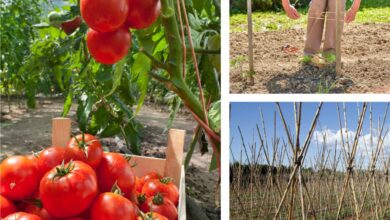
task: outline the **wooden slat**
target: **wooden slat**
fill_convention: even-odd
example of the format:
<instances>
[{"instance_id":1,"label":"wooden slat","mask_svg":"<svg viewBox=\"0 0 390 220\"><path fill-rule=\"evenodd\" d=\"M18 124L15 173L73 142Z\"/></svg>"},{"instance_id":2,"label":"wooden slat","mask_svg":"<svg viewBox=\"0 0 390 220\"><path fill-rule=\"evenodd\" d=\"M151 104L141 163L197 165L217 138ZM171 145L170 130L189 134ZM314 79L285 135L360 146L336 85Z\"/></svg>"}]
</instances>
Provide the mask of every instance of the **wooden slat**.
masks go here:
<instances>
[{"instance_id":1,"label":"wooden slat","mask_svg":"<svg viewBox=\"0 0 390 220\"><path fill-rule=\"evenodd\" d=\"M186 201L185 184L185 174L184 165L182 165L181 168L181 174L179 191L180 197L179 196L178 211L178 219L181 220L186 220Z\"/></svg>"},{"instance_id":2,"label":"wooden slat","mask_svg":"<svg viewBox=\"0 0 390 220\"><path fill-rule=\"evenodd\" d=\"M52 121L52 146L58 146L65 147L70 139L71 133L71 121L69 118L65 118L59 117L57 118L53 118Z\"/></svg>"},{"instance_id":3,"label":"wooden slat","mask_svg":"<svg viewBox=\"0 0 390 220\"><path fill-rule=\"evenodd\" d=\"M176 186L179 187L180 180L181 176L181 169L183 161L183 150L184 144L185 130L171 129L170 128L168 135L168 140L166 152L166 159L165 170L164 175L173 178L173 181Z\"/></svg>"},{"instance_id":4,"label":"wooden slat","mask_svg":"<svg viewBox=\"0 0 390 220\"><path fill-rule=\"evenodd\" d=\"M147 157L141 156L137 156L131 155L130 164L132 165L136 164L135 165L137 166L133 168L134 174L138 177L140 177L152 171L157 171L160 175L164 175L165 170L165 166L166 160L164 159Z\"/></svg>"}]
</instances>

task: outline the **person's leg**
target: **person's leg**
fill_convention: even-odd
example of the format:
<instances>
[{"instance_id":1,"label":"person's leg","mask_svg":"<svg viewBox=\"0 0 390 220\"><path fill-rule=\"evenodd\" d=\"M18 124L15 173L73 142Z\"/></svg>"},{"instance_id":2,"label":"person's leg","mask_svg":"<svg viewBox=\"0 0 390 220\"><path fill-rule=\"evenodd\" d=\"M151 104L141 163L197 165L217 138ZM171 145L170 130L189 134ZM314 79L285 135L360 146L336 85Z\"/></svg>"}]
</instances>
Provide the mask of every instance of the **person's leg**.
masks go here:
<instances>
[{"instance_id":1,"label":"person's leg","mask_svg":"<svg viewBox=\"0 0 390 220\"><path fill-rule=\"evenodd\" d=\"M326 4L327 0L312 0L310 4L310 5L308 13L308 20L306 38L304 53L306 55L312 55L316 54L320 51L321 45L324 26L324 13L326 8Z\"/></svg>"},{"instance_id":2,"label":"person's leg","mask_svg":"<svg viewBox=\"0 0 390 220\"><path fill-rule=\"evenodd\" d=\"M325 37L323 49L324 55L326 55L330 56L335 54L336 42L336 4L337 4L339 0L328 0L328 11L326 20ZM341 19L344 20L345 6L345 0L341 0L343 5L342 10L342 14ZM344 22L340 22L342 30Z\"/></svg>"}]
</instances>

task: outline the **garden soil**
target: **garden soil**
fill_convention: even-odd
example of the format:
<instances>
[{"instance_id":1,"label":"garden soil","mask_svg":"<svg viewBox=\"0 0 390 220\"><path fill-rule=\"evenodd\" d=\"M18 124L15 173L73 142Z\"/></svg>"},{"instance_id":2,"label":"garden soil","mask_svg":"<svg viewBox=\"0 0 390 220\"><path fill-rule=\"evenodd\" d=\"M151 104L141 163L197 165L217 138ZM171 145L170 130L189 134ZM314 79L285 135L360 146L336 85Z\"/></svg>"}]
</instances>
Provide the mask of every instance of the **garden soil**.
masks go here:
<instances>
[{"instance_id":1,"label":"garden soil","mask_svg":"<svg viewBox=\"0 0 390 220\"><path fill-rule=\"evenodd\" d=\"M9 106L4 97L0 102L1 106L0 148L1 152L0 161L8 156L20 154L28 154L34 151L38 151L44 147L50 146L51 140L51 119L55 117L59 117L62 112L63 100L58 98L42 98L38 99L37 108L33 110L27 109L24 105L24 100L11 99ZM218 171L210 172L208 170L209 161L211 160L211 151L202 156L197 149L192 158L190 166L186 173L186 181L187 195L192 198L190 204L194 205L211 219L220 219L220 208L217 207L215 198L219 197L217 186L219 189L218 180ZM165 148L167 140L167 135L164 131L168 119L169 113L160 106L151 104L146 104L135 118L143 124L142 141L142 151L143 155L163 158L165 155ZM185 146L188 146L192 139L193 131L196 125L188 113L182 112L176 119L172 127L186 130L186 135ZM123 140L118 137L101 139L103 145L111 151L122 152L126 152L125 144ZM72 133L79 133L75 120L76 104L74 104L68 116L72 119Z\"/></svg>"},{"instance_id":2,"label":"garden soil","mask_svg":"<svg viewBox=\"0 0 390 220\"><path fill-rule=\"evenodd\" d=\"M254 85L249 85L246 81L246 75L248 71L247 50L247 33L230 33L230 39L230 93L237 93L390 93L390 23L384 24L346 24L342 41L342 74L336 75L334 66L316 67L318 66L304 65L299 63L304 46L305 30L301 28L278 31L258 32L253 34L254 52Z\"/></svg>"}]
</instances>

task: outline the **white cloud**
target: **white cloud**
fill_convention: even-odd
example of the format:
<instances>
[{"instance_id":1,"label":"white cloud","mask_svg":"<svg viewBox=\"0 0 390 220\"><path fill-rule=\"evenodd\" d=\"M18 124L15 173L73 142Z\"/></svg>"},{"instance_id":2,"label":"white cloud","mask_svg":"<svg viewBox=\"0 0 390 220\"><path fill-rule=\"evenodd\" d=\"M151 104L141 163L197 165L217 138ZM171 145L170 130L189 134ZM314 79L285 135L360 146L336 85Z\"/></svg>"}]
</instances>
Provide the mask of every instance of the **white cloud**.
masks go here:
<instances>
[{"instance_id":1,"label":"white cloud","mask_svg":"<svg viewBox=\"0 0 390 220\"><path fill-rule=\"evenodd\" d=\"M326 142L328 146L334 149L335 144L337 140L338 149L342 150L341 130L324 129L323 131L315 131L313 134L312 144L316 145L317 139L320 146L325 142ZM358 141L358 148L356 157L358 158L362 156L368 158L367 156L371 157L372 151L376 149L378 142L378 131L373 131L372 144L371 143L371 136L369 133L365 134L361 134ZM384 139L383 147L385 159L390 156L390 132ZM352 147L356 133L355 131L348 131L348 142L352 149ZM347 147L346 142L347 144L347 133L344 127L342 131L343 132L343 136L345 147ZM384 129L382 136L384 135L385 131Z\"/></svg>"}]
</instances>

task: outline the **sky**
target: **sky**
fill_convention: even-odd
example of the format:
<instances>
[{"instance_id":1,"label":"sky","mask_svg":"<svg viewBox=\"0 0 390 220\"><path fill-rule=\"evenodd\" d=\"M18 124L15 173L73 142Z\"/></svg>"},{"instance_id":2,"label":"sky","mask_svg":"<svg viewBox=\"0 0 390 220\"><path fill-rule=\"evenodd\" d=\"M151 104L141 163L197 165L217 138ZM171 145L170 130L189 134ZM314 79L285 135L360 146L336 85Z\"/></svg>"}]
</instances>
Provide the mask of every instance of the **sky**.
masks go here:
<instances>
[{"instance_id":1,"label":"sky","mask_svg":"<svg viewBox=\"0 0 390 220\"><path fill-rule=\"evenodd\" d=\"M245 144L248 146L254 142L259 150L260 142L255 125L258 125L261 131L263 130L260 114L260 109L262 110L269 144L274 135L274 114L276 111L276 136L282 138L287 142L288 141L277 107L275 103L233 102L230 107L230 131L231 149L232 153L237 160L240 156L240 152L244 154L238 129L238 125L242 131ZM337 149L341 151L341 136L337 108L337 104L328 102L323 104L318 122L308 152L306 161L304 165L307 167L314 163L319 154L319 147L323 141L323 135L325 132L329 146L328 150L333 149L337 140L338 144ZM369 103L365 117L362 132L362 137L359 138L358 156L367 156L367 152L370 152L375 149L378 138L378 118L382 123L386 109L387 103L372 103L373 133L373 141L374 145L373 149L370 144L370 107L371 103ZM302 103L302 114L300 142L303 143L309 131L313 119L319 103ZM346 108L348 135L351 142L356 133L358 122L358 108L362 110L363 103L355 103L345 103ZM293 103L280 103L283 114L287 124L294 134L295 133L294 110ZM385 156L390 155L390 134L388 134L384 142ZM390 113L385 122L384 134L390 123ZM343 119L343 103L339 103ZM367 166L368 162L368 157L361 163ZM283 163L288 164L288 160L286 158ZM268 150L272 152L271 143ZM345 133L344 125L344 121L342 121L343 129ZM230 155L230 161L233 161L231 154ZM346 139L346 134L343 138Z\"/></svg>"}]
</instances>

